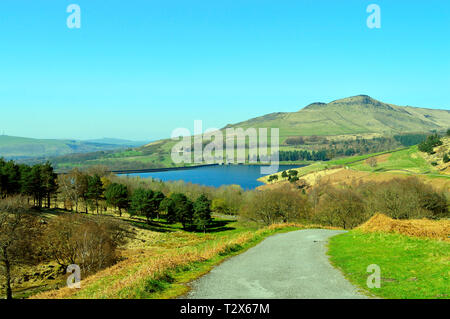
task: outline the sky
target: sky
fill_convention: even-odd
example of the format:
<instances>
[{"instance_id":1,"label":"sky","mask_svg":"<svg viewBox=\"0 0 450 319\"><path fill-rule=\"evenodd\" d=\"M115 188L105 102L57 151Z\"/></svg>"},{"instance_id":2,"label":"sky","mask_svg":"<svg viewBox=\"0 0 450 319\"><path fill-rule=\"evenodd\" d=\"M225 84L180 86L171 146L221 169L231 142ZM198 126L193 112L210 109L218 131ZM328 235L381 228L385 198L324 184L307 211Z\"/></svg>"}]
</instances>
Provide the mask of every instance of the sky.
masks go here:
<instances>
[{"instance_id":1,"label":"sky","mask_svg":"<svg viewBox=\"0 0 450 319\"><path fill-rule=\"evenodd\" d=\"M0 0L0 134L40 138L68 138L85 139L107 137L141 140L152 140L169 137L174 129L181 127L193 130L194 120L203 120L203 128L218 128L268 113L297 111L311 102L326 102L363 93L387 103L431 108L450 109L450 0L391 0L387 1L335 0L200 0L107 0ZM366 7L373 3L381 8L381 28L368 29ZM66 22L69 15L66 10L70 4L78 4L81 10L81 28L69 29Z\"/></svg>"}]
</instances>

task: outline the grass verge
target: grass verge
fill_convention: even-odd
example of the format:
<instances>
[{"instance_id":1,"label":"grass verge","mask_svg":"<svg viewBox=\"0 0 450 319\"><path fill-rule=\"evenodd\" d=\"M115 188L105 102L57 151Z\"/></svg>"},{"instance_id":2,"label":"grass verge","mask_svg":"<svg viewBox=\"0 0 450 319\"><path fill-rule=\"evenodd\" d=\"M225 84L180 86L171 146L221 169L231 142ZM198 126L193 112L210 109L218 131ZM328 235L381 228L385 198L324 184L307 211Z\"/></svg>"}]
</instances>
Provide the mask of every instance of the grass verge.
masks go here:
<instances>
[{"instance_id":1,"label":"grass verge","mask_svg":"<svg viewBox=\"0 0 450 319\"><path fill-rule=\"evenodd\" d=\"M351 282L374 295L379 297L393 299L450 299L450 243L431 239L415 238L399 234L391 234L378 232L372 233L365 233L359 230L354 230L350 232L330 238L328 254L333 265L340 269ZM379 266L381 270L381 288L367 289L367 279L369 275L367 268L371 263Z\"/></svg>"}]
</instances>

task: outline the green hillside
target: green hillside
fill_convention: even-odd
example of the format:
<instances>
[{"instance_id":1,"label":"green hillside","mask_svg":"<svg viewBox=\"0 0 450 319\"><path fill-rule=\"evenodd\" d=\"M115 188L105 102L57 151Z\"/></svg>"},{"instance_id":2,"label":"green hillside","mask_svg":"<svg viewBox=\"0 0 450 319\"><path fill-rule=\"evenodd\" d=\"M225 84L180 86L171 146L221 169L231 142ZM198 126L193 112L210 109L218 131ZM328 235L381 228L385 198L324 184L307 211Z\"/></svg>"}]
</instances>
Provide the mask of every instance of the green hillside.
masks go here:
<instances>
[{"instance_id":1,"label":"green hillside","mask_svg":"<svg viewBox=\"0 0 450 319\"><path fill-rule=\"evenodd\" d=\"M272 113L235 124L228 125L221 130L225 131L228 128L280 128L280 151L287 151L307 150L311 152L330 149L331 142L336 151L336 142L341 151L353 147L347 143L351 140L366 139L371 147L361 154L380 152L414 144L407 145L395 142L387 142L376 138L390 137L393 141L396 134L417 133L428 134L432 131L443 131L450 127L450 110L441 110L398 106L381 102L363 94L327 103L313 103L296 112L282 113ZM155 168L175 166L170 159L171 149L176 142L170 139L166 139L147 144L132 151L108 152L102 152L79 155L70 155L54 159L53 163L60 169L68 169L75 166L94 165L105 165L114 169L132 169ZM304 137L306 142L301 145L294 145L286 142L289 138ZM338 151L333 157L357 155L358 151L352 154L343 154Z\"/></svg>"},{"instance_id":2,"label":"green hillside","mask_svg":"<svg viewBox=\"0 0 450 319\"><path fill-rule=\"evenodd\" d=\"M323 103L313 103L296 112L282 113L274 113L252 119L229 126L246 128L255 127L280 128L280 137L282 141L291 136L309 136L313 135L322 136L372 133L389 134L411 132L424 132L432 130L442 130L450 127L450 111L409 107L403 107L384 103L363 95L333 101L327 104Z\"/></svg>"}]
</instances>

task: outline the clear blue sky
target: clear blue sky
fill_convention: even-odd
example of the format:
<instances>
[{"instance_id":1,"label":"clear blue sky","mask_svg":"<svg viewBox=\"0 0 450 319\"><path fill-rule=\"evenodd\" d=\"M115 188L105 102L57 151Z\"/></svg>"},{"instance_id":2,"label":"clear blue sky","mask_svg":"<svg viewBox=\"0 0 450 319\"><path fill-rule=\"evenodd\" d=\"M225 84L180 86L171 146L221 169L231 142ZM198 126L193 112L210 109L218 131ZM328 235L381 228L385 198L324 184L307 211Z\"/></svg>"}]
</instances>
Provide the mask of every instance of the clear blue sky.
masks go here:
<instances>
[{"instance_id":1,"label":"clear blue sky","mask_svg":"<svg viewBox=\"0 0 450 319\"><path fill-rule=\"evenodd\" d=\"M328 0L275 0L201 0L139 0L116 1L84 0L0 0L0 131L10 135L44 138L88 138L111 137L147 140L168 137L175 127L193 128L193 119L202 119L205 127L218 127L275 111L295 111L312 102L327 101L363 93L388 103L433 108L450 109L450 0L394 0L384 1ZM66 8L71 2L81 6L81 29L68 29L66 25ZM374 2L381 7L381 29L368 29L366 7Z\"/></svg>"}]
</instances>

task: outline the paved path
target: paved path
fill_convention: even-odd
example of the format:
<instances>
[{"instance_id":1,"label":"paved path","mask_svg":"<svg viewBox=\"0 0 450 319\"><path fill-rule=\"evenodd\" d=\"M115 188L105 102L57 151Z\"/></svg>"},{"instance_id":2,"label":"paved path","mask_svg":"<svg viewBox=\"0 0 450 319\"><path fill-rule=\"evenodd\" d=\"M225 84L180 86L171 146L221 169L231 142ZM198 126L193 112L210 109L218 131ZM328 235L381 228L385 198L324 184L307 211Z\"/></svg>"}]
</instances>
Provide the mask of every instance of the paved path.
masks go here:
<instances>
[{"instance_id":1,"label":"paved path","mask_svg":"<svg viewBox=\"0 0 450 319\"><path fill-rule=\"evenodd\" d=\"M326 245L328 238L344 232L335 230L308 229L271 236L256 246L241 254L227 260L213 269L207 274L191 283L191 291L183 297L193 299L206 298L229 299L245 299L268 298L272 299L331 298L367 298L359 293L355 287L346 280L340 272L330 265L326 252Z\"/></svg>"}]
</instances>

